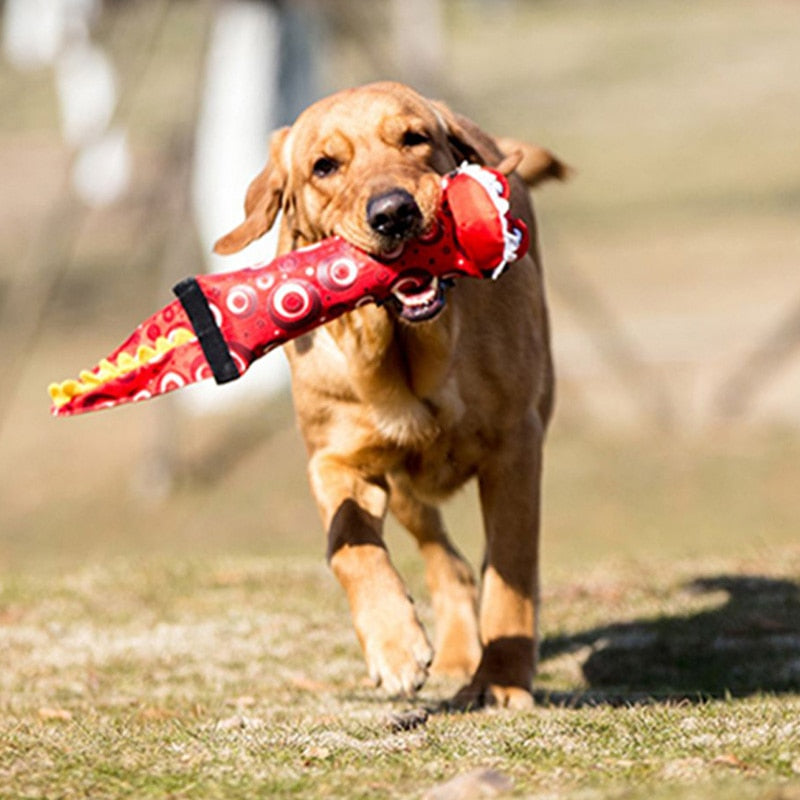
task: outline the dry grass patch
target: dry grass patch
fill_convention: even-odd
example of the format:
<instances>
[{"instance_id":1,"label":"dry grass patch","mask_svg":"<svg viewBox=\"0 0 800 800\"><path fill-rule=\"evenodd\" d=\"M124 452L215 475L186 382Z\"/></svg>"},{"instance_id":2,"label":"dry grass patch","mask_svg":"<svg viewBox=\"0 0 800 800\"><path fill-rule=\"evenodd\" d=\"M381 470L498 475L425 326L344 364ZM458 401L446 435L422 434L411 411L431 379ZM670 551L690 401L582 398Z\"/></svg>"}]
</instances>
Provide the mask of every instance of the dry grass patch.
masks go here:
<instances>
[{"instance_id":1,"label":"dry grass patch","mask_svg":"<svg viewBox=\"0 0 800 800\"><path fill-rule=\"evenodd\" d=\"M798 598L800 551L784 550L779 561L717 562L701 573L693 563L648 570L637 564L609 564L548 586L538 708L531 715L499 712L447 715L437 705L454 686L433 680L415 705L389 699L365 686L363 665L340 593L324 567L298 559L227 559L219 561L120 560L54 575L4 576L0 596L0 738L0 795L27 797L271 797L275 796L412 797L459 773L489 766L511 779L516 796L646 796L657 787L664 797L689 797L701 781L713 796L730 784L745 797L766 797L800 780L800 606ZM403 729L395 716L413 708L429 710Z\"/></svg>"}]
</instances>

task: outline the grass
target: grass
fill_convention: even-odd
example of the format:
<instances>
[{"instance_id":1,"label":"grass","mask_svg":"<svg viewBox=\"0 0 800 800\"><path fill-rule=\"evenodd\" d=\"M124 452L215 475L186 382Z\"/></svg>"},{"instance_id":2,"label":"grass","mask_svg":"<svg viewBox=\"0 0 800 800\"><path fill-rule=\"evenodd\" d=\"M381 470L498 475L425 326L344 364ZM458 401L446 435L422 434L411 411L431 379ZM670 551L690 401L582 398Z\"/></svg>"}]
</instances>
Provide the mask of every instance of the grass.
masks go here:
<instances>
[{"instance_id":1,"label":"grass","mask_svg":"<svg viewBox=\"0 0 800 800\"><path fill-rule=\"evenodd\" d=\"M426 723L399 731L391 715L408 711L409 703L389 700L365 686L363 666L342 599L323 565L304 559L256 558L116 560L45 577L27 574L3 581L0 605L4 644L0 658L0 793L17 796L256 797L287 796L372 797L420 796L430 786L474 768L491 767L513 780L516 796L582 797L589 790L608 796L686 796L703 784L710 796L790 796L787 786L800 790L800 595L800 551L794 548L747 562L716 561L708 574L685 562L657 570L648 564L606 565L546 586L539 707L531 714L492 711L453 715L439 713L436 705L454 686L442 679L431 681L415 706L431 709ZM422 598L421 613L428 620L431 611Z\"/></svg>"}]
</instances>

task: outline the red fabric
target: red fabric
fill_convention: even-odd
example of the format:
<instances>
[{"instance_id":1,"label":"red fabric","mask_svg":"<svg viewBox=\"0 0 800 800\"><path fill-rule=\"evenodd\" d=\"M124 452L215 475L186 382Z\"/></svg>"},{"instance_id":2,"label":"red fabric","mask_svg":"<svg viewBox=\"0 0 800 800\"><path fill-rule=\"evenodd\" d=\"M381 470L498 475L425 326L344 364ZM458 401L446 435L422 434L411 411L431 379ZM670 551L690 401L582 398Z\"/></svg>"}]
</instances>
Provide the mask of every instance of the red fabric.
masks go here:
<instances>
[{"instance_id":1,"label":"red fabric","mask_svg":"<svg viewBox=\"0 0 800 800\"><path fill-rule=\"evenodd\" d=\"M524 224L508 215L508 184L503 175L487 168L469 166L443 179L442 204L434 227L427 235L407 243L397 258L380 260L335 237L279 257L272 262L229 273L196 277L238 370L241 376L253 361L270 350L367 302L386 303L394 290L424 287L434 277L449 279L460 275L476 278L497 277L508 265L528 252L528 235ZM143 322L131 336L94 369L81 374L81 380L51 385L52 414L66 416L148 398L212 376L212 374L185 310L177 299Z\"/></svg>"}]
</instances>

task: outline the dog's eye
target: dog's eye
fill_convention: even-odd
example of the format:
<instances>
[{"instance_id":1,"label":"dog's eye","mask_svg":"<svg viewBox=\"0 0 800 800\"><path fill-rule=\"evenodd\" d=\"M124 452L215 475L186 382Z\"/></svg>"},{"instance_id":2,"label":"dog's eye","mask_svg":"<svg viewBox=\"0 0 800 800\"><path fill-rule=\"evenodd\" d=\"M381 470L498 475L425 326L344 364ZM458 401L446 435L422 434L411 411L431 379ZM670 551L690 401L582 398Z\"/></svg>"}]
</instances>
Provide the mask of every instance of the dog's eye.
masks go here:
<instances>
[{"instance_id":1,"label":"dog's eye","mask_svg":"<svg viewBox=\"0 0 800 800\"><path fill-rule=\"evenodd\" d=\"M326 177L333 174L338 170L340 165L335 159L328 157L319 157L314 163L312 168L313 174L317 177Z\"/></svg>"},{"instance_id":2,"label":"dog's eye","mask_svg":"<svg viewBox=\"0 0 800 800\"><path fill-rule=\"evenodd\" d=\"M422 132L410 130L405 132L402 139L402 143L404 147L414 147L430 143L430 136Z\"/></svg>"}]
</instances>

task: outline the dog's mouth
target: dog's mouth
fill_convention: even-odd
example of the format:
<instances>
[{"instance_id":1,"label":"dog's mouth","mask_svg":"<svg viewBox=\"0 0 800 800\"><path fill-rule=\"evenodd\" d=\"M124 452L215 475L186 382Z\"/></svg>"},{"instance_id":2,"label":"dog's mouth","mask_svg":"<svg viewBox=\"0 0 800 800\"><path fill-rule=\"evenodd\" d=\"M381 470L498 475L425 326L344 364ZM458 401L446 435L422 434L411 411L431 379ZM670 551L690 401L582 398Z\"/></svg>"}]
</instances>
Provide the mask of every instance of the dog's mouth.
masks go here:
<instances>
[{"instance_id":1,"label":"dog's mouth","mask_svg":"<svg viewBox=\"0 0 800 800\"><path fill-rule=\"evenodd\" d=\"M391 304L399 317L405 321L415 323L432 320L444 309L446 302L446 290L448 282L437 277L433 277L424 273L404 276L392 289Z\"/></svg>"},{"instance_id":2,"label":"dog's mouth","mask_svg":"<svg viewBox=\"0 0 800 800\"><path fill-rule=\"evenodd\" d=\"M440 314L446 305L446 290L452 286L452 280L432 275L423 269L411 269L404 272L391 288L391 295L387 305L405 322L416 323L432 320ZM394 242L392 247L383 249L379 258L388 262L394 261L402 256L407 246L413 246L413 239L417 238L426 243L431 243L441 238L442 228L440 224L432 222L426 225L420 225L409 240Z\"/></svg>"}]
</instances>

